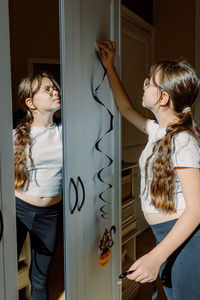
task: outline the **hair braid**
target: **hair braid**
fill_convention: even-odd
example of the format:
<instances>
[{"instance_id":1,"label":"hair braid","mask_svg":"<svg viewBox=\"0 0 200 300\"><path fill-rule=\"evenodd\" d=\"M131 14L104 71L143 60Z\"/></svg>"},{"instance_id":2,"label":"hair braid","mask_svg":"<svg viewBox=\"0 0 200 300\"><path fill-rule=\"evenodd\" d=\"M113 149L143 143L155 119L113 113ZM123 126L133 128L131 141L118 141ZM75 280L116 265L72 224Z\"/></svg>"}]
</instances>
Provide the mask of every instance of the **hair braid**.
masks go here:
<instances>
[{"instance_id":1,"label":"hair braid","mask_svg":"<svg viewBox=\"0 0 200 300\"><path fill-rule=\"evenodd\" d=\"M174 181L175 175L175 171L171 161L171 157L175 150L175 138L179 132L186 132L195 138L200 148L200 129L193 120L191 112L186 112L188 113L183 114L179 122L171 124L167 127L166 134L163 139L157 141L153 149L152 153L146 162L145 169L146 175L145 184L147 180L149 161L155 155L152 168L153 178L151 184L151 197L153 205L159 210L169 213L175 212L174 193L174 189L175 185ZM146 190L146 183L145 188Z\"/></svg>"},{"instance_id":2,"label":"hair braid","mask_svg":"<svg viewBox=\"0 0 200 300\"><path fill-rule=\"evenodd\" d=\"M29 160L30 158L31 167L33 167L33 160L31 154L32 145L32 141L30 135L30 129L32 121L32 117L31 114L27 114L27 115L20 123L16 128L15 134L14 147L14 155L15 177L15 189L22 189L25 185L25 183L28 183L30 178L29 179L29 174L27 171L27 163L26 152L25 150L28 144L29 149L28 152Z\"/></svg>"}]
</instances>

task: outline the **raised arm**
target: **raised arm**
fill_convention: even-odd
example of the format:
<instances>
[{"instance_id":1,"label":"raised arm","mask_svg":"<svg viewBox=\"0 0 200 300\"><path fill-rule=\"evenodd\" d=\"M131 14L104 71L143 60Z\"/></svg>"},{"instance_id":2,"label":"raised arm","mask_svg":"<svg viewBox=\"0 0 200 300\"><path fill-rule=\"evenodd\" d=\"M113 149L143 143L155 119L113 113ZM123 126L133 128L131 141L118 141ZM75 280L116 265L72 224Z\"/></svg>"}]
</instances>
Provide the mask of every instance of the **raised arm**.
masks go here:
<instances>
[{"instance_id":1,"label":"raised arm","mask_svg":"<svg viewBox=\"0 0 200 300\"><path fill-rule=\"evenodd\" d=\"M106 41L102 42L97 42L97 46L98 46L100 50L100 54L102 62L107 71L107 73L113 93L116 105L117 105L122 115L131 123L141 131L146 134L146 126L148 120L150 120L146 118L141 114L134 108L126 91L122 84L122 83L118 75L114 65L114 60L116 52L116 46L115 42L109 41Z\"/></svg>"}]
</instances>

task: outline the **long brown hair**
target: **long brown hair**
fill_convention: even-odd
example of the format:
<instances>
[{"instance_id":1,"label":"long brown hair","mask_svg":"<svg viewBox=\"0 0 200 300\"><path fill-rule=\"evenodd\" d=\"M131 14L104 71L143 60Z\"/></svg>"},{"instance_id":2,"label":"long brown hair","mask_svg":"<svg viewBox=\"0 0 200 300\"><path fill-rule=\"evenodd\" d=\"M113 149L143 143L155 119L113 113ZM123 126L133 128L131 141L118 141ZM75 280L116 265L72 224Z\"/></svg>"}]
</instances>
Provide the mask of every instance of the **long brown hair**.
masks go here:
<instances>
[{"instance_id":1,"label":"long brown hair","mask_svg":"<svg viewBox=\"0 0 200 300\"><path fill-rule=\"evenodd\" d=\"M200 85L198 76L188 62L184 61L159 61L152 66L150 72L150 78L152 77L154 84L158 86L161 92L166 91L172 100L174 113L179 117L179 121L177 123L169 124L166 129L166 134L164 138L156 142L151 155L147 160L145 165L146 179L147 184L148 168L150 159L155 155L152 168L153 176L151 187L151 197L153 205L158 209L164 212L170 213L175 212L174 193L174 184L175 172L171 160L171 156L175 149L175 138L179 132L186 132L195 138L200 148L200 129L196 124L192 116L191 107L195 101L198 95ZM155 81L155 76L159 71L159 87Z\"/></svg>"},{"instance_id":2,"label":"long brown hair","mask_svg":"<svg viewBox=\"0 0 200 300\"><path fill-rule=\"evenodd\" d=\"M31 125L33 121L33 116L31 111L24 101L28 98L33 98L34 94L40 89L43 78L49 78L60 93L60 88L58 84L52 76L45 72L41 73L33 76L28 76L23 79L22 80L19 85L18 91L18 95L20 99L21 105L23 110L27 111L27 114L21 121L17 126L15 130L14 143L14 156L15 178L15 189L18 190L24 188L25 184L28 184L30 179L30 175L27 169L27 162L26 147L28 147L28 156L30 160L31 168L33 167L33 161L31 153L32 149L32 141L30 135L30 131Z\"/></svg>"}]
</instances>

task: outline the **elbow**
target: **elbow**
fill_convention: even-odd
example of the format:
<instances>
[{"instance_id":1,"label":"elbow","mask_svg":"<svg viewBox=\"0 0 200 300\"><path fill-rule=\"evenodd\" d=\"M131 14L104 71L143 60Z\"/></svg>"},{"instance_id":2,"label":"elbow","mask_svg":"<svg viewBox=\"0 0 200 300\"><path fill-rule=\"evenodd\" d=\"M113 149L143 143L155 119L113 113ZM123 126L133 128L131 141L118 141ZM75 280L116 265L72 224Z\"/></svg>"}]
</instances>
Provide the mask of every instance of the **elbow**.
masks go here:
<instances>
[{"instance_id":1,"label":"elbow","mask_svg":"<svg viewBox=\"0 0 200 300\"><path fill-rule=\"evenodd\" d=\"M200 224L200 207L196 208L186 208L184 212L184 213L188 215L190 219L198 225Z\"/></svg>"}]
</instances>

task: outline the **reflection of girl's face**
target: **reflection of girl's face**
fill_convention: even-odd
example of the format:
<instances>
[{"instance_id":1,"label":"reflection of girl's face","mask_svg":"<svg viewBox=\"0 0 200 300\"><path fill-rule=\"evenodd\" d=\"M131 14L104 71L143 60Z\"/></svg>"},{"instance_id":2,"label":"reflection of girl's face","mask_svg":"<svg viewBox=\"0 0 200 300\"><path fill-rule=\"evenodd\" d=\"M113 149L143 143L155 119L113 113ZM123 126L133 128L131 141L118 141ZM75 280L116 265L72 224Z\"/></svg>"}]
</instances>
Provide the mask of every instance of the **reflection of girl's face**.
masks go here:
<instances>
[{"instance_id":1,"label":"reflection of girl's face","mask_svg":"<svg viewBox=\"0 0 200 300\"><path fill-rule=\"evenodd\" d=\"M33 98L33 102L37 110L41 112L54 112L60 109L61 107L61 103L59 91L49 78L45 77L44 77L41 82L41 85L38 91L34 94Z\"/></svg>"},{"instance_id":2,"label":"reflection of girl's face","mask_svg":"<svg viewBox=\"0 0 200 300\"><path fill-rule=\"evenodd\" d=\"M144 92L143 97L142 106L152 111L156 108L156 103L157 105L161 95L159 87L153 83L152 77L149 79L145 79L143 88ZM155 81L159 86L159 74L157 73L155 77Z\"/></svg>"}]
</instances>

